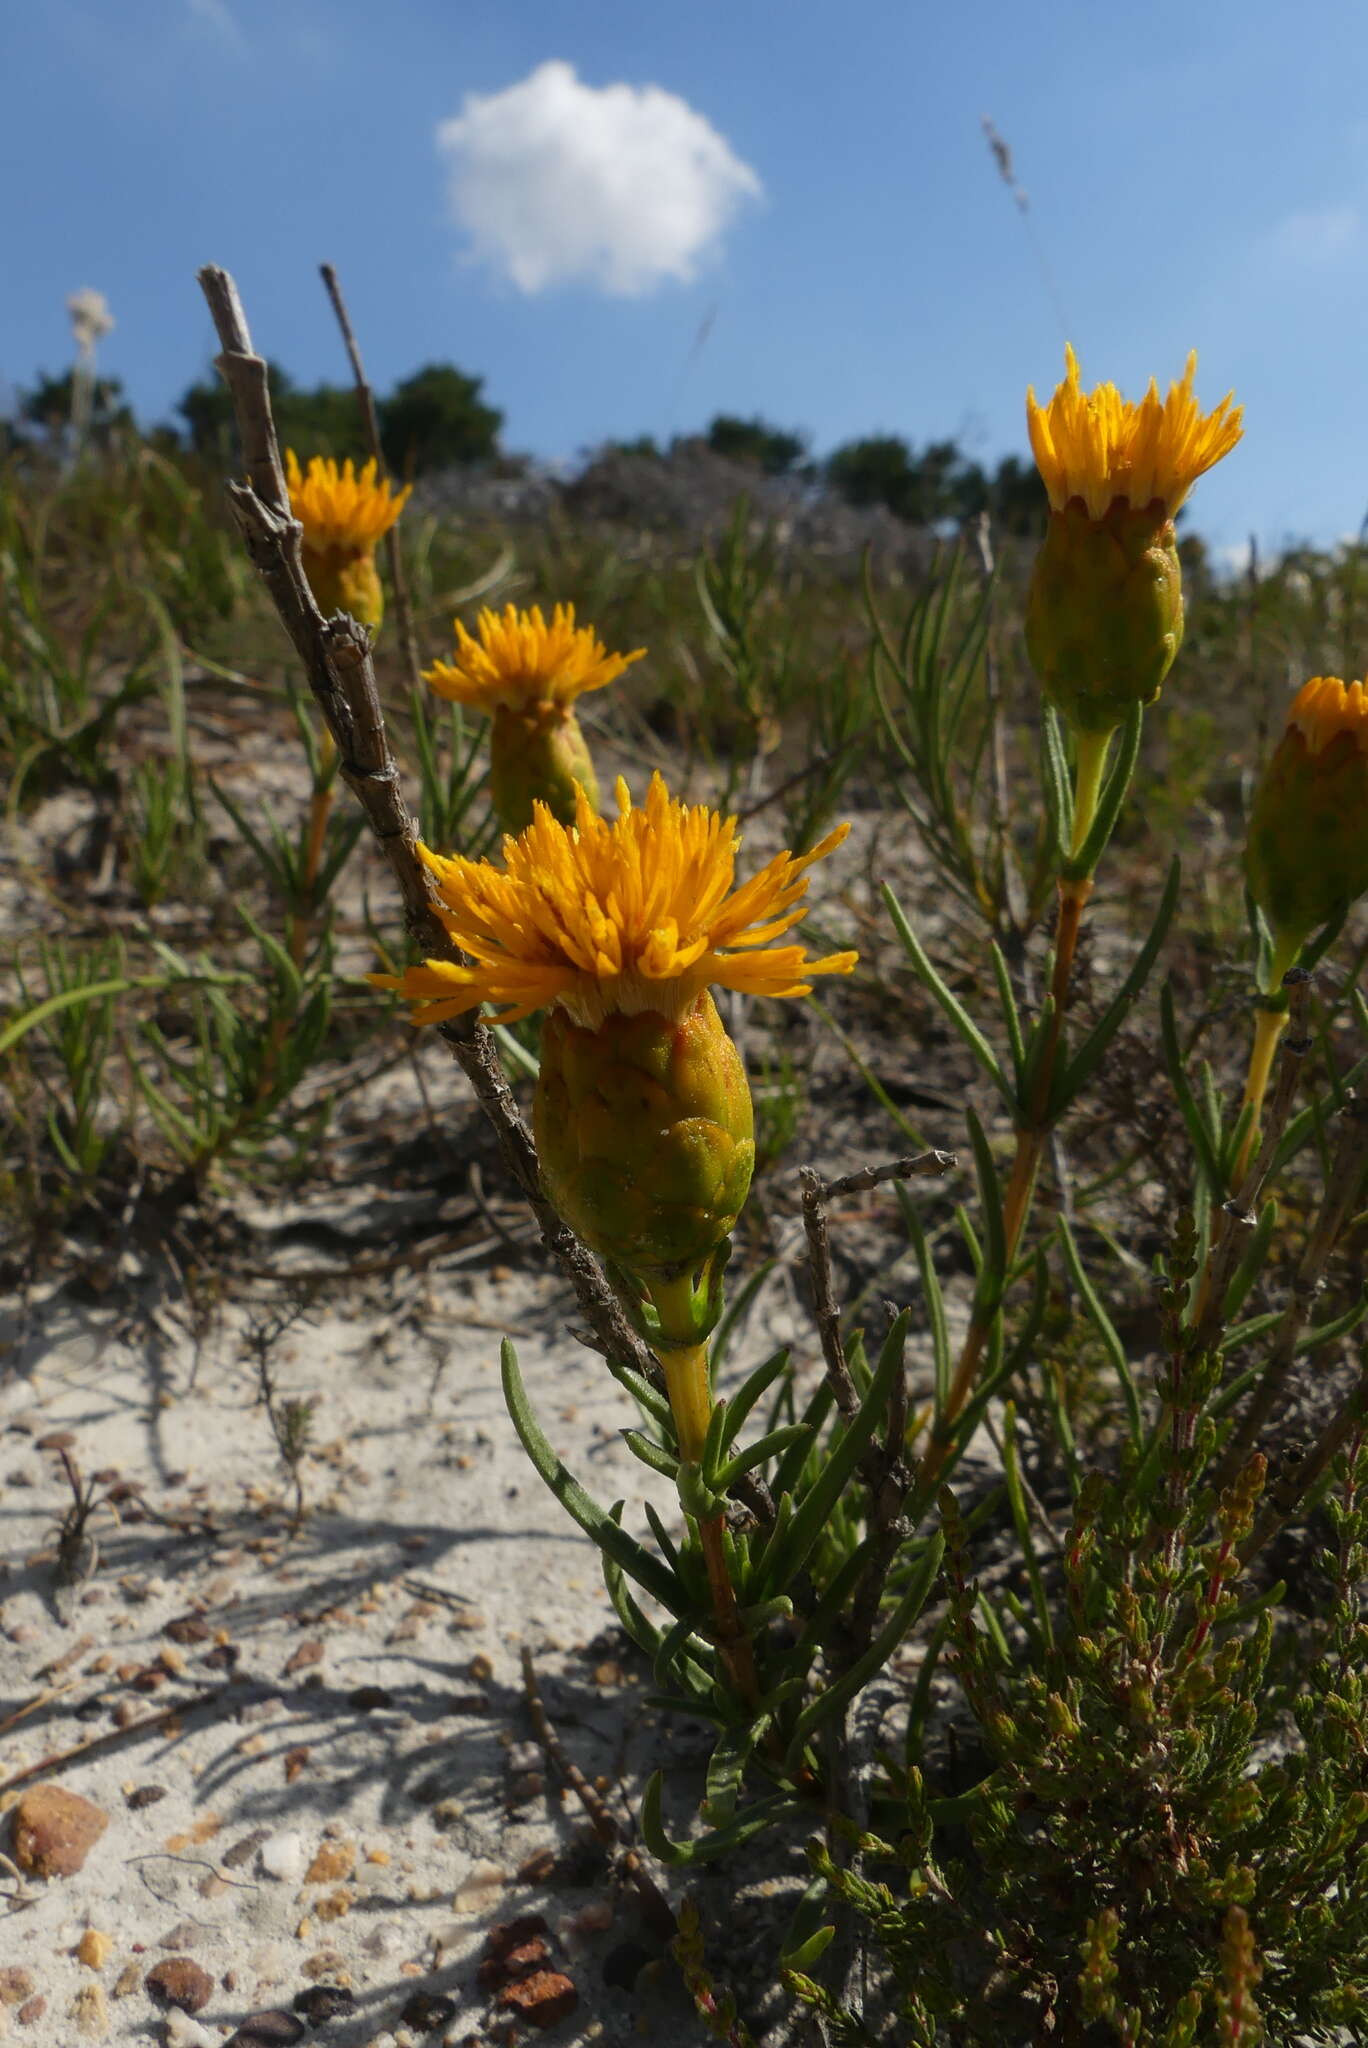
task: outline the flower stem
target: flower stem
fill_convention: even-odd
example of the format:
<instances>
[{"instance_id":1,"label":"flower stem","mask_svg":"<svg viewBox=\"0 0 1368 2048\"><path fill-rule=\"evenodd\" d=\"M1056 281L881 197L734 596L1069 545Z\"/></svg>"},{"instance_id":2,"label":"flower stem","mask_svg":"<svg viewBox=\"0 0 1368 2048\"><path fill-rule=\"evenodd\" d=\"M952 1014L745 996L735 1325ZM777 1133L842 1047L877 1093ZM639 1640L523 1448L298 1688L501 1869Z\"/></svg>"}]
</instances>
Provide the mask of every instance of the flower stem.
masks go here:
<instances>
[{"instance_id":1,"label":"flower stem","mask_svg":"<svg viewBox=\"0 0 1368 2048\"><path fill-rule=\"evenodd\" d=\"M1050 985L1053 1009L1025 1120L1017 1127L1015 1155L1003 1200L1003 1230L1006 1262L1009 1269L1020 1245L1050 1125L1049 1105L1059 1044L1083 912L1093 888L1092 875L1058 879L1058 917ZM970 1323L942 1411L924 1454L919 1473L918 1498L929 1501L950 1449L950 1431L971 1395L994 1317L975 1313ZM1112 732L1077 734L1074 815L1071 858L1077 861L1096 817Z\"/></svg>"},{"instance_id":2,"label":"flower stem","mask_svg":"<svg viewBox=\"0 0 1368 2048\"><path fill-rule=\"evenodd\" d=\"M1074 822L1070 858L1077 861L1095 820L1101 793L1104 771L1112 734L1110 730L1104 733L1084 732L1077 734L1076 745Z\"/></svg>"},{"instance_id":3,"label":"flower stem","mask_svg":"<svg viewBox=\"0 0 1368 2048\"><path fill-rule=\"evenodd\" d=\"M752 1647L741 1621L725 1553L723 1514L698 1519L696 1524L709 1587L718 1649L734 1689L750 1708L758 1707L761 1695ZM683 1463L697 1465L701 1461L713 1405L710 1384L708 1345L706 1341L693 1346L658 1350Z\"/></svg>"},{"instance_id":4,"label":"flower stem","mask_svg":"<svg viewBox=\"0 0 1368 2048\"><path fill-rule=\"evenodd\" d=\"M1232 1193L1239 1190L1259 1142L1261 1111L1275 1055L1288 1015L1286 999L1281 990L1282 981L1301 951L1301 940L1283 937L1276 945L1268 974L1269 988L1265 990L1259 1005L1242 1107L1249 1106L1252 1115L1234 1167Z\"/></svg>"},{"instance_id":5,"label":"flower stem","mask_svg":"<svg viewBox=\"0 0 1368 2048\"><path fill-rule=\"evenodd\" d=\"M672 1350L662 1349L658 1354L664 1374L682 1460L697 1465L701 1460L712 1409L707 1342L692 1346Z\"/></svg>"}]
</instances>

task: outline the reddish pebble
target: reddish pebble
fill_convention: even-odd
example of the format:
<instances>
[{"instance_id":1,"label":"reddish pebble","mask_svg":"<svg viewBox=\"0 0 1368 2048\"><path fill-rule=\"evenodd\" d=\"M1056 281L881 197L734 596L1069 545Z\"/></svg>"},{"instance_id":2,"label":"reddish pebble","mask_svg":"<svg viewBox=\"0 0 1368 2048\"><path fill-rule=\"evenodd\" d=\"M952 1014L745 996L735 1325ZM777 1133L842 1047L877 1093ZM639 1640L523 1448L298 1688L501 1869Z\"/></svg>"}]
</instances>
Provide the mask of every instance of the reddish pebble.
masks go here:
<instances>
[{"instance_id":1,"label":"reddish pebble","mask_svg":"<svg viewBox=\"0 0 1368 2048\"><path fill-rule=\"evenodd\" d=\"M578 2004L578 1993L572 1981L560 1972L542 1970L508 1984L499 1992L497 2002L500 2008L517 2014L527 2023L540 2029L549 2028L575 2010Z\"/></svg>"},{"instance_id":2,"label":"reddish pebble","mask_svg":"<svg viewBox=\"0 0 1368 2048\"><path fill-rule=\"evenodd\" d=\"M175 2007L192 2014L201 2010L208 2002L214 1991L213 1980L201 1966L187 1956L174 1956L153 1966L144 1977L144 1987L156 2003L164 2008Z\"/></svg>"},{"instance_id":3,"label":"reddish pebble","mask_svg":"<svg viewBox=\"0 0 1368 2048\"><path fill-rule=\"evenodd\" d=\"M13 1813L13 1852L15 1862L26 1872L46 1878L72 1876L83 1867L88 1853L107 1828L108 1818L97 1805L55 1784L42 1784L21 1795Z\"/></svg>"}]
</instances>

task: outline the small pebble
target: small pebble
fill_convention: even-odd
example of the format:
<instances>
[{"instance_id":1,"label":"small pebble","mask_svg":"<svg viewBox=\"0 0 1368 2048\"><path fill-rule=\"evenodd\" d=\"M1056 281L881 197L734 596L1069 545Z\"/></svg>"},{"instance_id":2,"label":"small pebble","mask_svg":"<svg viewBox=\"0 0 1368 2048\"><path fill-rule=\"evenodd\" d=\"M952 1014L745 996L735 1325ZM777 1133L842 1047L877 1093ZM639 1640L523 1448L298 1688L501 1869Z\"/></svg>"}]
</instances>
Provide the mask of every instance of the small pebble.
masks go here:
<instances>
[{"instance_id":1,"label":"small pebble","mask_svg":"<svg viewBox=\"0 0 1368 2048\"><path fill-rule=\"evenodd\" d=\"M173 2007L191 2013L199 2012L208 2002L214 1991L213 1981L207 1972L188 1956L172 1956L154 1966L144 1978L144 1986L155 2003L165 2008Z\"/></svg>"},{"instance_id":2,"label":"small pebble","mask_svg":"<svg viewBox=\"0 0 1368 2048\"><path fill-rule=\"evenodd\" d=\"M178 1922L159 1939L158 1946L164 1950L177 1951L197 1947L201 1941L203 1930L194 1920L183 1920Z\"/></svg>"},{"instance_id":3,"label":"small pebble","mask_svg":"<svg viewBox=\"0 0 1368 2048\"><path fill-rule=\"evenodd\" d=\"M356 1998L350 1990L339 1986L316 1984L298 1993L292 2001L294 2012L302 2015L311 2028L317 2028L336 2018L349 2016L356 2010Z\"/></svg>"},{"instance_id":4,"label":"small pebble","mask_svg":"<svg viewBox=\"0 0 1368 2048\"><path fill-rule=\"evenodd\" d=\"M31 1972L21 1965L0 1966L0 2002L10 2006L17 2006L34 1994L36 1983Z\"/></svg>"},{"instance_id":5,"label":"small pebble","mask_svg":"<svg viewBox=\"0 0 1368 2048\"><path fill-rule=\"evenodd\" d=\"M250 2015L224 2044L222 2048L291 2048L304 2037L306 2027L293 2013L278 2009L269 2009Z\"/></svg>"},{"instance_id":6,"label":"small pebble","mask_svg":"<svg viewBox=\"0 0 1368 2048\"><path fill-rule=\"evenodd\" d=\"M344 1841L328 1841L321 1844L308 1867L303 1881L307 1884L335 1883L350 1877L355 1867L356 1853L354 1844Z\"/></svg>"},{"instance_id":7,"label":"small pebble","mask_svg":"<svg viewBox=\"0 0 1368 2048\"><path fill-rule=\"evenodd\" d=\"M419 1991L412 1994L401 2009L400 2018L402 2024L415 2029L420 2033L430 2033L446 2025L455 2018L457 2010L456 2001L449 1997Z\"/></svg>"},{"instance_id":8,"label":"small pebble","mask_svg":"<svg viewBox=\"0 0 1368 2048\"><path fill-rule=\"evenodd\" d=\"M81 1986L73 2002L72 2014L78 2033L86 2038L100 2039L109 2031L110 2012L103 1986L97 1980Z\"/></svg>"},{"instance_id":9,"label":"small pebble","mask_svg":"<svg viewBox=\"0 0 1368 2048\"><path fill-rule=\"evenodd\" d=\"M78 1960L88 1968L97 1971L102 1969L114 1947L113 1937L93 1928L87 1928L81 1938L76 1951Z\"/></svg>"},{"instance_id":10,"label":"small pebble","mask_svg":"<svg viewBox=\"0 0 1368 2048\"><path fill-rule=\"evenodd\" d=\"M81 1870L90 1851L108 1826L108 1817L98 1806L56 1784L41 1784L22 1794L13 1811L13 1856L22 1871L46 1878L72 1876Z\"/></svg>"},{"instance_id":11,"label":"small pebble","mask_svg":"<svg viewBox=\"0 0 1368 2048\"><path fill-rule=\"evenodd\" d=\"M163 2025L166 2048L217 2048L217 2037L181 2009L172 2009Z\"/></svg>"},{"instance_id":12,"label":"small pebble","mask_svg":"<svg viewBox=\"0 0 1368 2048\"><path fill-rule=\"evenodd\" d=\"M498 1994L497 2003L501 2009L515 2013L529 2024L541 2029L550 2028L577 2008L579 1995L572 1981L560 1972L541 1970L506 1985Z\"/></svg>"},{"instance_id":13,"label":"small pebble","mask_svg":"<svg viewBox=\"0 0 1368 2048\"><path fill-rule=\"evenodd\" d=\"M264 1873L283 1882L294 1882L302 1875L305 1865L304 1841L297 1832L287 1831L270 1836L260 1845L259 1860Z\"/></svg>"},{"instance_id":14,"label":"small pebble","mask_svg":"<svg viewBox=\"0 0 1368 2048\"><path fill-rule=\"evenodd\" d=\"M241 1838L226 1850L220 1860L225 1868L237 1868L249 1861L251 1857L269 1838L269 1831L262 1829Z\"/></svg>"}]
</instances>

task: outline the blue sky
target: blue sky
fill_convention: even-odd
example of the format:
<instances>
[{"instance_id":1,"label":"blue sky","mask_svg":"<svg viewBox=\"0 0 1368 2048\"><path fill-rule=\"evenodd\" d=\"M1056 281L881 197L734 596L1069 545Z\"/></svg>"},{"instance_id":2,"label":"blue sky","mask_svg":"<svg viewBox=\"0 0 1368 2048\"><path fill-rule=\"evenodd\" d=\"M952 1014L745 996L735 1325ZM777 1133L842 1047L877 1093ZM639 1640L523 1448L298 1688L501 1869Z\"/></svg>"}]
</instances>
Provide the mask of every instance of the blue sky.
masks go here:
<instances>
[{"instance_id":1,"label":"blue sky","mask_svg":"<svg viewBox=\"0 0 1368 2048\"><path fill-rule=\"evenodd\" d=\"M215 260L236 273L259 346L305 382L346 373L315 266L337 263L377 387L434 358L483 375L512 447L561 460L606 437L686 431L725 409L807 429L818 453L867 430L957 439L982 461L1025 450L1023 389L1057 381L1066 322L1088 382L1110 376L1135 396L1152 371L1165 383L1199 347L1198 393L1212 404L1232 386L1246 407L1246 441L1193 495L1191 521L1221 548L1356 531L1368 505L1368 16L1361 0L1152 0L1145 8L982 0L977 7L821 0L386 0L49 0L4 12L0 64L11 83L1 141L0 390L70 360L66 295L86 285L106 294L117 324L99 355L146 419L164 417L213 352L194 269ZM1009 143L1031 206L1029 234L989 158L979 121L986 113Z\"/></svg>"}]
</instances>

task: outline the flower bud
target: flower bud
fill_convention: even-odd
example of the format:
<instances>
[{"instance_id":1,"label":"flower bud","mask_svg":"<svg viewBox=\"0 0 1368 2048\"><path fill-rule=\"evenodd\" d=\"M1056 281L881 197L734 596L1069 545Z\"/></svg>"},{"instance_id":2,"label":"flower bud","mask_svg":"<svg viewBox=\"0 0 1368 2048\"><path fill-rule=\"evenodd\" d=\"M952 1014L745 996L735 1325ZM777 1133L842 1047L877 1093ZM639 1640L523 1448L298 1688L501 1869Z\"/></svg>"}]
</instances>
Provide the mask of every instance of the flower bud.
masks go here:
<instances>
[{"instance_id":1,"label":"flower bud","mask_svg":"<svg viewBox=\"0 0 1368 2048\"><path fill-rule=\"evenodd\" d=\"M494 709L490 743L490 793L494 809L505 831L518 835L532 823L535 803L540 800L560 823L569 826L576 820L576 787L583 789L592 809L598 809L599 790L588 746L574 711L554 702L532 702L524 710L502 703Z\"/></svg>"},{"instance_id":2,"label":"flower bud","mask_svg":"<svg viewBox=\"0 0 1368 2048\"><path fill-rule=\"evenodd\" d=\"M302 548L302 561L308 582L321 611L326 615L339 611L348 613L375 633L383 622L384 606L383 590L372 553L368 550L314 549L305 542Z\"/></svg>"},{"instance_id":3,"label":"flower bud","mask_svg":"<svg viewBox=\"0 0 1368 2048\"><path fill-rule=\"evenodd\" d=\"M676 1022L653 1010L610 1012L596 1029L577 1024L561 1006L548 1012L543 1030L533 1121L547 1194L566 1221L591 1248L642 1282L696 1268L713 1254L730 1232L746 1198L754 1162L752 1105L744 1067L706 989Z\"/></svg>"},{"instance_id":4,"label":"flower bud","mask_svg":"<svg viewBox=\"0 0 1368 2048\"><path fill-rule=\"evenodd\" d=\"M1306 682L1290 708L1287 727L1263 774L1250 812L1245 866L1252 895L1270 924L1279 956L1293 957L1306 938L1368 890L1368 690L1361 681L1346 686L1339 678L1318 677Z\"/></svg>"},{"instance_id":5,"label":"flower bud","mask_svg":"<svg viewBox=\"0 0 1368 2048\"><path fill-rule=\"evenodd\" d=\"M1079 497L1051 513L1030 583L1026 616L1027 649L1047 696L1076 731L1107 734L1123 722L1134 707L1153 703L1181 645L1184 619L1180 568L1173 522L1152 507L1134 508L1118 497L1100 519L1093 518Z\"/></svg>"}]
</instances>

